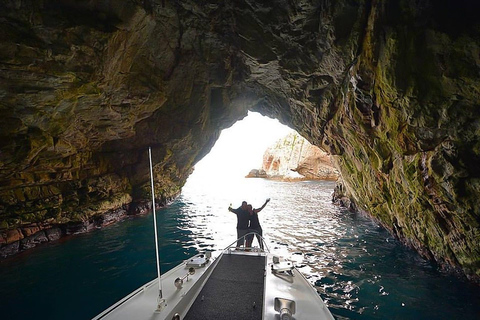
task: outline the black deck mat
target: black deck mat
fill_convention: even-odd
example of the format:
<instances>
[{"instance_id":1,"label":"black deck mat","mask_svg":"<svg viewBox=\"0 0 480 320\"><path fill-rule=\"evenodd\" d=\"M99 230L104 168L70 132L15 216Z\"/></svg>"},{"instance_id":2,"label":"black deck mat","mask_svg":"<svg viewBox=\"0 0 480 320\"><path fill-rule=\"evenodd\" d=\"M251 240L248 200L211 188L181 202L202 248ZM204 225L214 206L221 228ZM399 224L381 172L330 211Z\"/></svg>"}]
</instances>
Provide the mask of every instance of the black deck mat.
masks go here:
<instances>
[{"instance_id":1,"label":"black deck mat","mask_svg":"<svg viewBox=\"0 0 480 320\"><path fill-rule=\"evenodd\" d=\"M229 255L223 255L221 259L207 282L184 319L191 320L224 320L253 320L262 318L263 297L265 266L265 257L259 256Z\"/></svg>"}]
</instances>

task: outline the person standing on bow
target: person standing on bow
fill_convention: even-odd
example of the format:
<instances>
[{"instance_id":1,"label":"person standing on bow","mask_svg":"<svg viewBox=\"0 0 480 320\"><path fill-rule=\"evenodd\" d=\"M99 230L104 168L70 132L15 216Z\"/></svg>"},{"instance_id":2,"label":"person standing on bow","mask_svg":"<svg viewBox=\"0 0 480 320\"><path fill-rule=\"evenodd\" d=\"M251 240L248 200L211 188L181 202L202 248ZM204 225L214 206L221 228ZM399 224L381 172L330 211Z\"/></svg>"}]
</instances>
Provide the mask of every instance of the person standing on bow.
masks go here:
<instances>
[{"instance_id":1,"label":"person standing on bow","mask_svg":"<svg viewBox=\"0 0 480 320\"><path fill-rule=\"evenodd\" d=\"M260 224L258 217L258 213L265 207L270 200L270 198L269 197L261 207L257 209L253 209L251 205L247 205L247 206L249 213L249 232L254 232L256 236L260 247L263 251L264 247L262 238L263 236L263 231ZM251 246L253 242L253 234L251 234L247 236L246 243L246 247L251 247Z\"/></svg>"},{"instance_id":2,"label":"person standing on bow","mask_svg":"<svg viewBox=\"0 0 480 320\"><path fill-rule=\"evenodd\" d=\"M230 204L228 210L231 212L235 213L237 216L237 247L240 247L244 245L245 237L244 239L245 235L249 232L249 212L247 206L247 202L243 201L241 206L237 209L233 209Z\"/></svg>"}]
</instances>

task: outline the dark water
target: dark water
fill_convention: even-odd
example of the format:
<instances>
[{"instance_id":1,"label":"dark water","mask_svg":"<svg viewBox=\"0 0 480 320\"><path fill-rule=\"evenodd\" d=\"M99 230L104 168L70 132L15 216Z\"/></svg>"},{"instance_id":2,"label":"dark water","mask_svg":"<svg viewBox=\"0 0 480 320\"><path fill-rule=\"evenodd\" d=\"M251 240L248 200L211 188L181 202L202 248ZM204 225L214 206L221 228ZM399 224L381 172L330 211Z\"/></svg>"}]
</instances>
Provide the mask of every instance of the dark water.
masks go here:
<instances>
[{"instance_id":1,"label":"dark water","mask_svg":"<svg viewBox=\"0 0 480 320\"><path fill-rule=\"evenodd\" d=\"M368 219L333 206L330 201L333 182L309 182L287 183L253 179L206 185L204 181L189 182L180 198L168 208L157 212L160 248L163 273L203 248L216 249L223 248L235 240L235 216L226 210L231 202L235 208L244 198L258 208L268 196L273 199L259 215L270 250L291 257L314 285L337 319L480 319L480 288L449 275L442 274L437 268L397 242L383 229ZM0 319L89 319L146 282L156 277L152 215L131 219L92 233L76 236L61 242L47 245L0 262Z\"/></svg>"}]
</instances>

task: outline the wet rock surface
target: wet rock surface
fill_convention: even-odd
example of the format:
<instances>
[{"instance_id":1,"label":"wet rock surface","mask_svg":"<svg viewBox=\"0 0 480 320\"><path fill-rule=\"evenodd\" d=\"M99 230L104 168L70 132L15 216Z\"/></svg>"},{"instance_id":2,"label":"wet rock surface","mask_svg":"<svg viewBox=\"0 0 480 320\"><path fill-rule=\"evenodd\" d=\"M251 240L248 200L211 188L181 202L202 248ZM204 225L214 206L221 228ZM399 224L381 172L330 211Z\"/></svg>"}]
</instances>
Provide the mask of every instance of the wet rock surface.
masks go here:
<instances>
[{"instance_id":1,"label":"wet rock surface","mask_svg":"<svg viewBox=\"0 0 480 320\"><path fill-rule=\"evenodd\" d=\"M25 1L11 0L0 3L0 215L3 249L27 238L11 232L39 222L62 226L89 221L100 215L149 198L147 147L152 146L157 197L161 204L178 195L194 164L210 151L221 130L228 127L252 110L277 119L298 131L305 139L331 153L344 181L346 194L357 206L383 223L391 232L426 256L478 280L480 276L479 130L480 108L480 28L476 1L272 1L107 1ZM38 238L23 241L25 247L49 237L38 232Z\"/></svg>"}]
</instances>

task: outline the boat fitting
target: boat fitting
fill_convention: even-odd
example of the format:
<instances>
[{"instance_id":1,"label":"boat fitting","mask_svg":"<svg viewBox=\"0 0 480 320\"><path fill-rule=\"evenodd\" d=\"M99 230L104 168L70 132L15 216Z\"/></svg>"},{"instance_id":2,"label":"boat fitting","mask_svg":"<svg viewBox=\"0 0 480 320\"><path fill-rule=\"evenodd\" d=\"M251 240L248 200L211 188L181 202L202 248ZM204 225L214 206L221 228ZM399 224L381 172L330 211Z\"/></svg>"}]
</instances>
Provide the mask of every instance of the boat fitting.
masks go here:
<instances>
[{"instance_id":1,"label":"boat fitting","mask_svg":"<svg viewBox=\"0 0 480 320\"><path fill-rule=\"evenodd\" d=\"M188 282L188 276L190 275L194 275L195 273L195 269L194 267L190 267L188 273L184 276L181 278L179 277L175 279L174 284L177 289L181 289L183 285L184 280L185 278Z\"/></svg>"},{"instance_id":2,"label":"boat fitting","mask_svg":"<svg viewBox=\"0 0 480 320\"><path fill-rule=\"evenodd\" d=\"M296 305L295 301L283 298L280 298L276 297L274 301L274 307L275 311L278 311L280 316L280 320L291 320L293 319L292 315L295 314L296 310Z\"/></svg>"}]
</instances>

